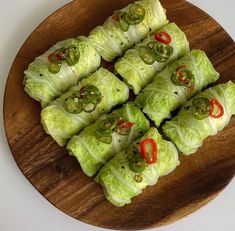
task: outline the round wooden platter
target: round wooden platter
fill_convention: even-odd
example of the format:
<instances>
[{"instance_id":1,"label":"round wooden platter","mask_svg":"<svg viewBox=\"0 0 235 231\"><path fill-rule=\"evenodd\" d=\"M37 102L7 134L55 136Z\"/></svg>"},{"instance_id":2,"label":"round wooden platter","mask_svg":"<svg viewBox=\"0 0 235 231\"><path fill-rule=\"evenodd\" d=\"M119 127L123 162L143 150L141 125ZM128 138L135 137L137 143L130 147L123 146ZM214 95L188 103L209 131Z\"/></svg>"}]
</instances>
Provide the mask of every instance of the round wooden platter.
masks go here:
<instances>
[{"instance_id":1,"label":"round wooden platter","mask_svg":"<svg viewBox=\"0 0 235 231\"><path fill-rule=\"evenodd\" d=\"M115 0L110 5L110 0L77 0L63 7L50 16L36 28L25 42L16 57L10 71L5 91L4 108L4 116L5 128L10 148L19 168L36 189L49 201L60 210L79 220L96 226L117 229L140 229L156 227L171 223L200 208L216 196L231 180L235 173L235 118L231 119L230 125L217 135L206 140L202 148L195 154L189 157L180 156L181 165L172 173L160 179L157 185L148 188L139 196L133 199L132 204L119 208L115 207L106 200L100 186L94 182L93 178L86 177L81 170L77 161L66 152L65 148L61 148L44 132L40 123L40 105L24 93L22 82L23 78L23 72L34 58L42 53L59 40L78 35L86 35L95 27L102 24L107 17L116 9L120 9L134 0ZM170 21L174 21L184 30L190 42L191 48L199 48L205 50L216 68L221 74L221 78L217 83L235 79L235 44L229 36L220 25L205 13L196 7L182 0L162 0L162 3L167 10L167 14ZM112 64L103 63L107 67L112 68Z\"/></svg>"}]
</instances>

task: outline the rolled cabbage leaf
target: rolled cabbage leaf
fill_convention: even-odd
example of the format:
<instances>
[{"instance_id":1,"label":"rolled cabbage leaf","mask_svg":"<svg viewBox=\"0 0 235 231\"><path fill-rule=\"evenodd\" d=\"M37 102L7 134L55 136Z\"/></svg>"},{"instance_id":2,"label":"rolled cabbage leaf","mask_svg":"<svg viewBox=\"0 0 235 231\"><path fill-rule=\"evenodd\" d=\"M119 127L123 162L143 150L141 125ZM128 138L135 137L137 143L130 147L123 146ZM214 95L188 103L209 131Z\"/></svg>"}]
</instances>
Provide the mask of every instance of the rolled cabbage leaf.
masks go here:
<instances>
[{"instance_id":1,"label":"rolled cabbage leaf","mask_svg":"<svg viewBox=\"0 0 235 231\"><path fill-rule=\"evenodd\" d=\"M198 149L198 148L202 146L203 142L207 137L216 135L220 131L224 129L228 124L231 118L231 116L235 114L235 85L231 80L229 82L212 87L200 93L193 98L184 105L179 112L178 115L171 120L166 122L166 123L163 127L164 134L172 140L172 141L183 154L188 155L195 153ZM193 101L199 98L206 98L210 100L215 99L222 105L224 112L223 116L219 118L214 118L210 116L203 119L197 119L194 115L195 111L194 110Z\"/></svg>"},{"instance_id":2,"label":"rolled cabbage leaf","mask_svg":"<svg viewBox=\"0 0 235 231\"><path fill-rule=\"evenodd\" d=\"M157 162L153 164L149 164L141 174L137 174L131 170L129 166L128 154L128 149L117 154L103 167L101 169L96 177L96 181L102 185L103 187L106 198L114 205L120 207L130 203L132 198L142 193L142 190L148 186L156 184L159 177L169 174L171 172L180 164L178 158L178 153L176 148L173 143L163 140L156 128L152 128L140 139L135 141L133 145L139 148L139 142L148 138L154 139L157 144L158 152L157 158ZM136 177L143 180L136 182Z\"/></svg>"},{"instance_id":3,"label":"rolled cabbage leaf","mask_svg":"<svg viewBox=\"0 0 235 231\"><path fill-rule=\"evenodd\" d=\"M93 176L100 168L112 158L115 154L120 152L128 147L132 141L142 136L149 128L149 121L145 117L141 110L136 106L132 103L128 103L120 109L115 110L109 114L103 115L92 124L87 127L81 132L77 135L73 136L71 140L67 143L67 149L71 155L73 155L77 158L84 173L89 176ZM131 127L128 135L122 135L115 132L112 133L112 139L111 143L104 143L95 135L99 127L100 122L107 118L113 118L122 119L135 124Z\"/></svg>"},{"instance_id":4,"label":"rolled cabbage leaf","mask_svg":"<svg viewBox=\"0 0 235 231\"><path fill-rule=\"evenodd\" d=\"M118 21L114 20L112 16L109 17L102 26L97 27L91 31L88 37L103 59L109 62L113 61L114 58L120 56L129 48L143 39L149 34L168 23L166 15L166 10L162 6L159 0L144 0L133 3L141 5L145 11L144 19L139 23L135 25L130 25L127 31L122 30ZM120 10L119 12L128 12L130 8L134 4L131 4L126 7Z\"/></svg>"},{"instance_id":5,"label":"rolled cabbage leaf","mask_svg":"<svg viewBox=\"0 0 235 231\"><path fill-rule=\"evenodd\" d=\"M80 80L98 69L100 65L101 58L89 41L86 37L81 36L76 39L72 38L61 41L56 44L47 51L42 55L38 57L31 63L26 71L23 83L25 86L25 90L31 97L40 102L42 107L44 107L50 102L54 99L59 96L72 86L77 84L79 80ZM66 62L62 62L61 67L58 73L50 73L49 68L50 61L48 60L48 56L53 53L62 48L66 48L68 47L73 47L79 54L79 58L77 63L73 66L69 66Z\"/></svg>"},{"instance_id":6,"label":"rolled cabbage leaf","mask_svg":"<svg viewBox=\"0 0 235 231\"><path fill-rule=\"evenodd\" d=\"M65 93L55 100L51 102L48 106L43 109L41 113L41 122L46 132L53 137L56 142L61 146L65 145L68 139L69 139L76 134L86 126L92 123L96 119L103 113L108 113L112 107L125 102L129 96L129 91L128 87L109 71L103 68L101 68L89 77L80 81L78 85L72 87ZM100 92L102 96L101 101L97 106L92 112L87 112L83 111L79 113L71 113L65 110L65 103L67 99L74 95L74 93L78 92L84 87L88 86L90 85L95 86Z\"/></svg>"},{"instance_id":7,"label":"rolled cabbage leaf","mask_svg":"<svg viewBox=\"0 0 235 231\"><path fill-rule=\"evenodd\" d=\"M135 101L136 105L143 109L143 110L158 127L164 119L171 118L171 112L177 109L183 104L190 98L199 92L209 84L215 82L219 78L219 74L214 68L212 64L206 55L204 51L198 50L193 50L192 52L180 59L175 61L167 66L164 70L154 77L153 82L146 86L137 97ZM188 77L190 76L193 84L190 88L183 85L179 85L175 84L172 78L180 67L187 68L184 73L181 72L180 74L190 73Z\"/></svg>"},{"instance_id":8,"label":"rolled cabbage leaf","mask_svg":"<svg viewBox=\"0 0 235 231\"><path fill-rule=\"evenodd\" d=\"M185 55L189 52L189 43L183 31L174 23L169 23L159 30L159 31L163 32L167 32L171 37L171 42L169 45L173 48L173 52L169 59L164 61L165 62L160 62L156 60L151 64L146 64L140 56L138 50L140 46L146 46L148 43L156 41L155 36L153 35L147 38L142 42L138 44L132 49L128 50L115 64L115 69L116 71L134 92L136 95L139 94L140 90L152 81L153 77L171 62Z\"/></svg>"}]
</instances>

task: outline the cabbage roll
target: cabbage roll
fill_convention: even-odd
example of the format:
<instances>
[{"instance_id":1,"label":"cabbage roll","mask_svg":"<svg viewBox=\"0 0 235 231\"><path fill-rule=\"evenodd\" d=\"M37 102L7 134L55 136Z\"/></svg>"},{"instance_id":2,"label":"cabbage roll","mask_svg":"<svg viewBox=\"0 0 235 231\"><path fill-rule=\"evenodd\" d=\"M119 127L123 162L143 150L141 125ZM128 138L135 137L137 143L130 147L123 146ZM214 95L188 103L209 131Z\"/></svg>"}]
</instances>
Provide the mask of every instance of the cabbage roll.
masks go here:
<instances>
[{"instance_id":1,"label":"cabbage roll","mask_svg":"<svg viewBox=\"0 0 235 231\"><path fill-rule=\"evenodd\" d=\"M193 98L190 101L186 102L179 112L178 115L171 120L167 122L163 127L164 134L172 140L180 151L185 155L189 155L194 153L202 146L203 142L207 137L216 135L220 131L224 129L228 124L231 118L235 113L235 85L231 80L229 82L212 87L198 94Z\"/></svg>"},{"instance_id":2,"label":"cabbage roll","mask_svg":"<svg viewBox=\"0 0 235 231\"><path fill-rule=\"evenodd\" d=\"M91 31L88 37L103 59L109 62L113 61L114 58L122 55L124 51L125 51L143 39L149 34L153 33L155 31L159 28L168 23L166 16L166 10L162 6L159 0L142 0L129 5L122 9L114 12L113 15L108 18L103 25L97 27Z\"/></svg>"},{"instance_id":3,"label":"cabbage roll","mask_svg":"<svg viewBox=\"0 0 235 231\"><path fill-rule=\"evenodd\" d=\"M189 52L189 43L183 31L182 32L175 23L169 23L162 28L153 35L144 40L142 43L137 44L134 48L127 51L123 57L119 59L115 65L115 69L116 71L134 92L135 94L139 94L140 90L152 81L153 77L171 62L183 56Z\"/></svg>"},{"instance_id":4,"label":"cabbage roll","mask_svg":"<svg viewBox=\"0 0 235 231\"><path fill-rule=\"evenodd\" d=\"M169 174L171 172L179 165L178 154L176 147L170 141L163 140L156 128L152 128L140 139L135 141L128 149L117 154L103 167L101 169L96 177L96 181L102 185L103 187L106 198L113 204L118 207L131 203L132 198L142 193L142 190L148 186L156 184L159 177Z\"/></svg>"},{"instance_id":5,"label":"cabbage roll","mask_svg":"<svg viewBox=\"0 0 235 231\"><path fill-rule=\"evenodd\" d=\"M219 77L219 73L217 73L212 64L204 52L200 50L194 50L182 58L173 62L173 63L167 66L162 72L155 76L153 82L146 86L136 98L135 102L149 117L158 127L165 118L171 118L171 112L178 108L190 98L199 92L209 84L216 81Z\"/></svg>"},{"instance_id":6,"label":"cabbage roll","mask_svg":"<svg viewBox=\"0 0 235 231\"><path fill-rule=\"evenodd\" d=\"M73 155L77 158L84 173L89 176L93 176L99 169L102 166L117 153L128 147L132 141L142 136L149 128L149 121L145 117L141 110L132 103L128 103L120 109L115 110L109 114L103 115L92 124L87 127L80 133L72 138L67 145L67 149L71 155Z\"/></svg>"},{"instance_id":7,"label":"cabbage roll","mask_svg":"<svg viewBox=\"0 0 235 231\"><path fill-rule=\"evenodd\" d=\"M112 107L125 102L129 96L129 91L128 87L110 72L103 68L101 68L89 77L80 81L78 85L71 87L68 91L52 102L41 111L41 122L46 132L53 137L56 142L61 146L64 146L71 137L76 134L86 126L90 124L95 120L103 113L108 113Z\"/></svg>"},{"instance_id":8,"label":"cabbage roll","mask_svg":"<svg viewBox=\"0 0 235 231\"><path fill-rule=\"evenodd\" d=\"M42 55L38 57L29 65L28 69L24 72L25 74L24 80L25 90L31 97L40 102L42 107L44 107L50 102L54 99L59 96L72 86L77 84L79 80L85 77L98 69L100 65L101 58L89 41L85 36L81 36L76 39L72 38L59 42L52 47L46 52Z\"/></svg>"}]
</instances>

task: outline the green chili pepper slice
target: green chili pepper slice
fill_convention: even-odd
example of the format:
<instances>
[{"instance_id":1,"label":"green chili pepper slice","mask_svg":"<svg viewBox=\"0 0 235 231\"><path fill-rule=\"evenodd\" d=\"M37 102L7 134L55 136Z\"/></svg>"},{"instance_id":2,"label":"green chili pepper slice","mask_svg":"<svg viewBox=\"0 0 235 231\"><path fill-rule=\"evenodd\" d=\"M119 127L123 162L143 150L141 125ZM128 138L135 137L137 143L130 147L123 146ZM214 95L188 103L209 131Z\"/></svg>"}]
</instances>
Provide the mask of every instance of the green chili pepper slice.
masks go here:
<instances>
[{"instance_id":1,"label":"green chili pepper slice","mask_svg":"<svg viewBox=\"0 0 235 231\"><path fill-rule=\"evenodd\" d=\"M141 175L137 174L134 176L134 180L138 183L142 182L143 181L143 177Z\"/></svg>"},{"instance_id":2,"label":"green chili pepper slice","mask_svg":"<svg viewBox=\"0 0 235 231\"><path fill-rule=\"evenodd\" d=\"M155 41L151 41L147 43L147 45L150 49L154 49L154 45L155 46L157 42Z\"/></svg>"},{"instance_id":3,"label":"green chili pepper slice","mask_svg":"<svg viewBox=\"0 0 235 231\"><path fill-rule=\"evenodd\" d=\"M82 87L79 92L79 98L84 102L82 103L89 104L89 103L98 104L100 101L101 103L102 96L101 92L99 90L96 86L92 85L87 85L83 87Z\"/></svg>"},{"instance_id":4,"label":"green chili pepper slice","mask_svg":"<svg viewBox=\"0 0 235 231\"><path fill-rule=\"evenodd\" d=\"M107 118L100 121L99 122L97 126L97 129L95 133L96 138L100 140L102 142L107 143L105 144L110 144L112 141L112 135L111 135L115 127L116 123L116 117L109 117L111 118Z\"/></svg>"},{"instance_id":5,"label":"green chili pepper slice","mask_svg":"<svg viewBox=\"0 0 235 231\"><path fill-rule=\"evenodd\" d=\"M142 17L144 16L136 15L125 14L123 19L126 20L124 21L130 25L134 25L138 24L143 21L144 18Z\"/></svg>"},{"instance_id":6,"label":"green chili pepper slice","mask_svg":"<svg viewBox=\"0 0 235 231\"><path fill-rule=\"evenodd\" d=\"M107 133L108 134L101 133L100 131L96 131L95 134L96 138L100 141L106 144L111 144L112 142L112 138L111 134Z\"/></svg>"},{"instance_id":7,"label":"green chili pepper slice","mask_svg":"<svg viewBox=\"0 0 235 231\"><path fill-rule=\"evenodd\" d=\"M48 65L50 66L48 67L50 72L53 74L55 74L59 72L61 67L60 64L59 64L52 62Z\"/></svg>"},{"instance_id":8,"label":"green chili pepper slice","mask_svg":"<svg viewBox=\"0 0 235 231\"><path fill-rule=\"evenodd\" d=\"M134 16L135 15L140 16L144 18L145 16L145 12L146 14L144 7L142 5L135 3L131 5L130 4L129 10L129 14Z\"/></svg>"},{"instance_id":9,"label":"green chili pepper slice","mask_svg":"<svg viewBox=\"0 0 235 231\"><path fill-rule=\"evenodd\" d=\"M68 113L77 114L81 113L83 109L83 105L82 103L76 95L75 93L74 95L73 95L65 100L64 103L64 108Z\"/></svg>"},{"instance_id":10,"label":"green chili pepper slice","mask_svg":"<svg viewBox=\"0 0 235 231\"><path fill-rule=\"evenodd\" d=\"M137 147L135 145L131 145L127 150L126 148L125 157L129 162L132 158L134 157L132 156L139 155L139 151Z\"/></svg>"},{"instance_id":11,"label":"green chili pepper slice","mask_svg":"<svg viewBox=\"0 0 235 231\"><path fill-rule=\"evenodd\" d=\"M157 56L159 56L168 60L172 55L173 54L173 50L172 46L164 44L165 43L156 42L153 48Z\"/></svg>"},{"instance_id":12,"label":"green chili pepper slice","mask_svg":"<svg viewBox=\"0 0 235 231\"><path fill-rule=\"evenodd\" d=\"M168 61L168 58L165 58L161 56L157 55L155 57L156 61L161 62L159 63L163 63Z\"/></svg>"},{"instance_id":13,"label":"green chili pepper slice","mask_svg":"<svg viewBox=\"0 0 235 231\"><path fill-rule=\"evenodd\" d=\"M193 113L195 118L199 120L202 120L210 116L210 103L209 99L201 97L199 98L197 98L193 99L192 103L193 109Z\"/></svg>"},{"instance_id":14,"label":"green chili pepper slice","mask_svg":"<svg viewBox=\"0 0 235 231\"><path fill-rule=\"evenodd\" d=\"M172 82L176 85L180 86L184 86L188 88L192 88L193 87L195 83L195 79L194 75L191 70L186 67L183 66L182 68L178 67L176 71L173 74L171 78Z\"/></svg>"},{"instance_id":15,"label":"green chili pepper slice","mask_svg":"<svg viewBox=\"0 0 235 231\"><path fill-rule=\"evenodd\" d=\"M142 46L138 47L139 54L142 59L146 64L150 65L154 63L156 58L153 49L152 51L149 47L145 46Z\"/></svg>"},{"instance_id":16,"label":"green chili pepper slice","mask_svg":"<svg viewBox=\"0 0 235 231\"><path fill-rule=\"evenodd\" d=\"M65 54L65 59L67 63L69 66L73 66L77 64L79 60L80 56L80 53L76 46L71 46L67 48L66 47Z\"/></svg>"},{"instance_id":17,"label":"green chili pepper slice","mask_svg":"<svg viewBox=\"0 0 235 231\"><path fill-rule=\"evenodd\" d=\"M125 12L121 12L119 18L119 25L122 31L123 30L125 32L127 32L129 28L129 24L125 21L125 17L126 17L128 16L125 16L129 14Z\"/></svg>"},{"instance_id":18,"label":"green chili pepper slice","mask_svg":"<svg viewBox=\"0 0 235 231\"><path fill-rule=\"evenodd\" d=\"M105 119L104 119L99 122L98 125L97 130L98 130L102 133L110 133L110 134L115 130L116 122L117 121L116 117L110 117Z\"/></svg>"},{"instance_id":19,"label":"green chili pepper slice","mask_svg":"<svg viewBox=\"0 0 235 231\"><path fill-rule=\"evenodd\" d=\"M144 159L138 154L136 155L135 155L131 158L129 162L129 166L131 171L136 173L140 173L144 171L146 167L146 163Z\"/></svg>"},{"instance_id":20,"label":"green chili pepper slice","mask_svg":"<svg viewBox=\"0 0 235 231\"><path fill-rule=\"evenodd\" d=\"M119 126L118 125L115 129L116 132L120 135L126 136L130 134L131 128L123 128Z\"/></svg>"}]
</instances>

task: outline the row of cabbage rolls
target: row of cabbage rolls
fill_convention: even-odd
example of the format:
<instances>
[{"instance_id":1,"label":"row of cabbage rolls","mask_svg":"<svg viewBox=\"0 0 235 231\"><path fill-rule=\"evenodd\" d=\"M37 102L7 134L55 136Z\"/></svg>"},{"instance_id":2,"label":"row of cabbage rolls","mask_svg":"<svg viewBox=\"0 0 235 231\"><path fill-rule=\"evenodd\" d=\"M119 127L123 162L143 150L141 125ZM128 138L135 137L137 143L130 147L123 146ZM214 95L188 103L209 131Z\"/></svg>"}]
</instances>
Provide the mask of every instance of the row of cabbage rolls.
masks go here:
<instances>
[{"instance_id":1,"label":"row of cabbage rolls","mask_svg":"<svg viewBox=\"0 0 235 231\"><path fill-rule=\"evenodd\" d=\"M202 91L207 85L216 81L220 77L204 52L200 50L190 50L188 41L183 31L174 23L168 23L165 11L158 0L143 0L130 5L123 9L115 12L103 25L94 29L87 38L82 36L76 39L69 39L58 43L32 63L26 71L24 83L26 92L35 99L41 102L43 109L41 113L41 122L45 130L61 146L66 146L69 154L76 157L84 173L90 177L96 175L95 180L103 186L105 195L110 202L117 206L122 206L131 202L132 198L141 193L144 188L157 183L158 178L171 172L180 164L178 158L178 151L188 155L196 152L208 136L214 135L228 124L232 115L235 114L235 84L231 81ZM122 54L115 64L115 75L104 68L99 68L101 57L107 61L111 61ZM127 102L131 88L137 96L134 102ZM172 141L164 140L156 128L162 125L163 134ZM178 115L172 119L172 112L180 108ZM156 127L150 127L149 118L153 121Z\"/></svg>"},{"instance_id":2,"label":"row of cabbage rolls","mask_svg":"<svg viewBox=\"0 0 235 231\"><path fill-rule=\"evenodd\" d=\"M102 26L98 26L89 33L89 36L80 36L76 38L71 38L58 42L47 51L33 61L25 72L25 76L24 80L25 90L31 97L40 102L42 107L44 107L57 97L68 90L72 86L76 85L79 81L95 71L100 67L101 61L101 56L105 61L112 62L117 56L122 56L125 51L134 45L152 34L157 30L168 23L166 15L166 11L158 0L142 0L129 5L122 9L114 12L112 16L107 19Z\"/></svg>"}]
</instances>

